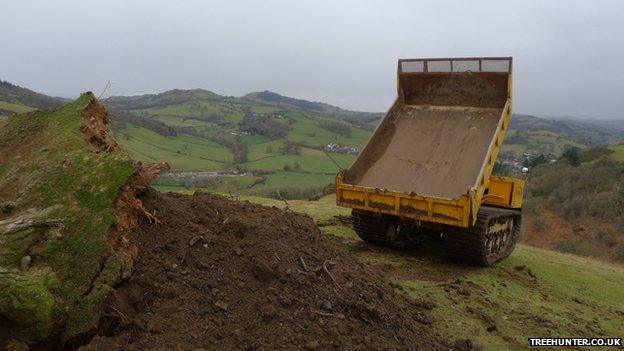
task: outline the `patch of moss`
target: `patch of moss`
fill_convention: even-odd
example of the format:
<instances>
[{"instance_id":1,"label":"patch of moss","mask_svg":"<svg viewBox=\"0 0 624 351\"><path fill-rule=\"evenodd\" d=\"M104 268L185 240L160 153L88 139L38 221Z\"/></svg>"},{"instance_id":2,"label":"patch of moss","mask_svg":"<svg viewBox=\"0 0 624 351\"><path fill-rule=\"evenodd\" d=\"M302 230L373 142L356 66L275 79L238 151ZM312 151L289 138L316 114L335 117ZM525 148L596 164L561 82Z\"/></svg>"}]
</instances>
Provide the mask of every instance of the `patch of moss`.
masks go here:
<instances>
[{"instance_id":1,"label":"patch of moss","mask_svg":"<svg viewBox=\"0 0 624 351\"><path fill-rule=\"evenodd\" d=\"M52 292L59 285L59 281L50 270L35 270L25 273L12 269L0 268L0 314L14 322L20 324L21 328L15 332L19 334L26 334L45 335L51 332L54 326L54 318L59 309L57 298Z\"/></svg>"},{"instance_id":2,"label":"patch of moss","mask_svg":"<svg viewBox=\"0 0 624 351\"><path fill-rule=\"evenodd\" d=\"M35 318L19 321L19 332L31 331L34 337L44 337L50 329L41 327L50 324L59 329L66 328L65 338L70 339L95 327L106 295L118 279L119 261L107 246L106 234L113 220L111 206L117 195L118 189L123 185L134 170L133 161L125 154L117 151L102 152L87 143L85 134L80 130L83 110L96 98L90 93L86 93L75 101L53 110L43 110L10 117L0 134L0 154L7 158L0 169L5 174L19 174L21 189L2 189L6 184L0 183L0 191L20 191L21 195L16 205L19 211L31 208L38 209L57 206L47 217L61 220L58 225L42 234L35 231L22 231L12 239L14 245L5 247L0 269L8 269L16 264L24 253L31 254L34 266L46 269L55 277L57 284L41 284L37 275L16 271L12 274L25 281L19 293L28 300L30 296L45 296L45 304L36 299L25 301L23 305ZM0 276L0 295L14 288L4 277ZM0 316L3 305L0 301ZM59 312L53 316L52 310Z\"/></svg>"}]
</instances>

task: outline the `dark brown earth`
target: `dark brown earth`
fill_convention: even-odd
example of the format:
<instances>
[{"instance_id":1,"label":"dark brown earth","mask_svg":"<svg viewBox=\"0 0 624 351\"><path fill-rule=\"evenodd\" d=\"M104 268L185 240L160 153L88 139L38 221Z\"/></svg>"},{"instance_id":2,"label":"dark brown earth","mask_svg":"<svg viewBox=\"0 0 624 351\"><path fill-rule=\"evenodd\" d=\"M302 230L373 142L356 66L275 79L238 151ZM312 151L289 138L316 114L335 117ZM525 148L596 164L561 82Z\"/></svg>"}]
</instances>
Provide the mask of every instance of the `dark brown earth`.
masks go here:
<instances>
[{"instance_id":1,"label":"dark brown earth","mask_svg":"<svg viewBox=\"0 0 624 351\"><path fill-rule=\"evenodd\" d=\"M322 234L308 216L207 194L188 196L173 194L161 194L149 189L142 199L145 209L160 219L161 225L156 227L148 220L142 222L132 241L139 251L130 279L117 287L106 308L108 317L102 322L101 332L83 350L368 350L443 350L451 348L433 331L433 319L423 306L399 294L379 272L359 262L339 243Z\"/></svg>"}]
</instances>

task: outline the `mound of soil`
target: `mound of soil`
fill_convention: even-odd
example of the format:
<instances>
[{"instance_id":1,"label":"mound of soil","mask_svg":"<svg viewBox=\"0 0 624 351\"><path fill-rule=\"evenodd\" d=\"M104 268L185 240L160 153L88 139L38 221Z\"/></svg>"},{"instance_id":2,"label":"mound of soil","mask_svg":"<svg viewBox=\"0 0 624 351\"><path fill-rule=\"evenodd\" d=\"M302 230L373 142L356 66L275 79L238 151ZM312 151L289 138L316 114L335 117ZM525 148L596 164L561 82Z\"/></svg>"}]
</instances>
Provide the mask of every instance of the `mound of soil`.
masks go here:
<instances>
[{"instance_id":1,"label":"mound of soil","mask_svg":"<svg viewBox=\"0 0 624 351\"><path fill-rule=\"evenodd\" d=\"M142 199L145 208L162 222L157 226L145 220L131 239L139 251L131 277L115 289L108 302L107 317L102 323L101 332L83 350L302 350L379 350L450 349L432 329L433 319L422 306L395 292L391 285L380 273L358 262L337 242L321 233L309 217L249 203L232 201L216 195L198 194L192 196L162 194L149 189Z\"/></svg>"}]
</instances>

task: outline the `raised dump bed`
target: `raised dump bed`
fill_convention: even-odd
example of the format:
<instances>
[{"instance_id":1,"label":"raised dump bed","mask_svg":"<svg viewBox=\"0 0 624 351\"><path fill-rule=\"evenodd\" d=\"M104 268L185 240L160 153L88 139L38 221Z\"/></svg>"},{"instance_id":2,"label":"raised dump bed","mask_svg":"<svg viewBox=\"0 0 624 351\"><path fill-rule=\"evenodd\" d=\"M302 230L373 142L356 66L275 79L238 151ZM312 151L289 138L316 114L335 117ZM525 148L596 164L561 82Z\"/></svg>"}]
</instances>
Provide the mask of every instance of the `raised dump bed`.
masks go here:
<instances>
[{"instance_id":1,"label":"raised dump bed","mask_svg":"<svg viewBox=\"0 0 624 351\"><path fill-rule=\"evenodd\" d=\"M449 199L456 199L465 194L476 184L484 162L488 155L490 143L497 131L498 122L502 119L502 108L490 108L443 106L404 105L397 102L400 106L393 110L394 116L388 116L388 120L375 134L366 148L347 173L346 180L350 184Z\"/></svg>"},{"instance_id":2,"label":"raised dump bed","mask_svg":"<svg viewBox=\"0 0 624 351\"><path fill-rule=\"evenodd\" d=\"M492 205L508 209L518 209L521 205L523 180L490 176L510 121L511 114L512 60L508 57L491 58L399 59L398 76L398 97L358 157L348 170L340 172L336 178L337 204L360 211L354 217L360 223L372 223L371 214L393 215L404 223L406 218L418 221L418 226L434 223L466 228L477 227L480 213L486 211L481 205ZM500 217L511 216L500 212L486 216L488 220Z\"/></svg>"}]
</instances>

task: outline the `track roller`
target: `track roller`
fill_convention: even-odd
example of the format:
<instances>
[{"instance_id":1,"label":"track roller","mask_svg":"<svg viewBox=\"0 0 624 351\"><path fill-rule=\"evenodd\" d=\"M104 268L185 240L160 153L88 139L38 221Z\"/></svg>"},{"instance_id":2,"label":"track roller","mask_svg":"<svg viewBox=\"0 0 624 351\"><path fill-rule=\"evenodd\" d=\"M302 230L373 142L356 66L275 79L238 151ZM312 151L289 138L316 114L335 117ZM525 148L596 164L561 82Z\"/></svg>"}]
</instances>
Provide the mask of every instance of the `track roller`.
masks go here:
<instances>
[{"instance_id":1,"label":"track roller","mask_svg":"<svg viewBox=\"0 0 624 351\"><path fill-rule=\"evenodd\" d=\"M470 228L447 227L445 233L443 242L450 257L455 260L487 267L509 256L514 249L520 234L521 224L521 218L520 211L502 209L484 206L483 205L478 214L477 220L474 226Z\"/></svg>"}]
</instances>

